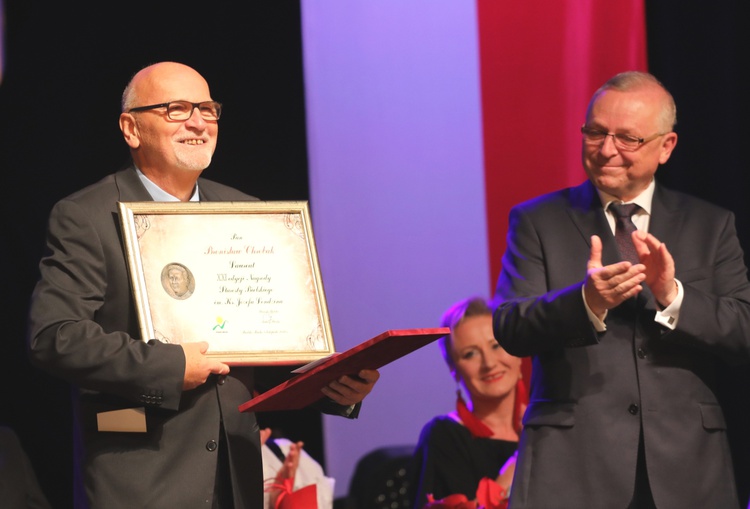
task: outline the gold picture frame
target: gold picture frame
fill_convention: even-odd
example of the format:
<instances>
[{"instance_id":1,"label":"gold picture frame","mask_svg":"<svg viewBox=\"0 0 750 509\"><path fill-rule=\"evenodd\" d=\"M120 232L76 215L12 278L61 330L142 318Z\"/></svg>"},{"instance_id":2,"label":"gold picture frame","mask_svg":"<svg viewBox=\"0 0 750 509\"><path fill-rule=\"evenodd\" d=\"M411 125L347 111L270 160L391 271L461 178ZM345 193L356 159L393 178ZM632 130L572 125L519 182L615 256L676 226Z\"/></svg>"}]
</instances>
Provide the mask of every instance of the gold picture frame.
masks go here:
<instances>
[{"instance_id":1,"label":"gold picture frame","mask_svg":"<svg viewBox=\"0 0 750 509\"><path fill-rule=\"evenodd\" d=\"M205 341L209 343L208 355L233 365L301 364L321 359L334 353L335 349L311 223L308 202L303 201L248 202L118 202L125 251L142 339L174 343Z\"/></svg>"}]
</instances>

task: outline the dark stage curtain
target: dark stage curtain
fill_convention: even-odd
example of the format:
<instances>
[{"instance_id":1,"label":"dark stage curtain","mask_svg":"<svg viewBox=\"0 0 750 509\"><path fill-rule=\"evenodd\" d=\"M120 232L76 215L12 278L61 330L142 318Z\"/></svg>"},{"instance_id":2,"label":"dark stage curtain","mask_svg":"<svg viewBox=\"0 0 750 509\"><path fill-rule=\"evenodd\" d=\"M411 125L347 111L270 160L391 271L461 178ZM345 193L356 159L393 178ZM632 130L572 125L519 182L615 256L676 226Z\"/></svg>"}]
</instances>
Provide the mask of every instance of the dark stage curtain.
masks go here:
<instances>
[{"instance_id":1,"label":"dark stage curtain","mask_svg":"<svg viewBox=\"0 0 750 509\"><path fill-rule=\"evenodd\" d=\"M6 182L2 194L1 258L5 284L3 291L3 351L0 357L0 376L3 389L0 422L15 429L36 469L40 483L56 509L72 508L73 462L70 387L33 368L27 360L24 338L29 297L38 274L37 264L42 252L47 217L54 202L116 170L130 158L118 128L120 94L133 73L147 64L173 59L193 66L207 78L213 97L224 104L217 152L206 176L267 200L307 200L308 191L299 3L295 2L235 2L230 0L166 2L136 0L122 4L82 0L55 2L36 0L5 1L5 67L0 92L0 166ZM317 412L262 415L263 424L281 428L288 436L305 441L305 450L322 461L322 420Z\"/></svg>"},{"instance_id":2,"label":"dark stage curtain","mask_svg":"<svg viewBox=\"0 0 750 509\"><path fill-rule=\"evenodd\" d=\"M649 69L673 92L678 108L678 146L671 159L659 172L662 182L671 187L685 191L726 207L735 213L740 239L745 250L746 264L750 259L750 187L746 184L750 166L747 150L750 134L747 77L750 71L750 19L747 0L722 0L710 3L698 3L673 0L646 0ZM724 405L734 459L740 499L745 508L750 491L750 366L740 365L721 372L722 392L719 396Z\"/></svg>"}]
</instances>

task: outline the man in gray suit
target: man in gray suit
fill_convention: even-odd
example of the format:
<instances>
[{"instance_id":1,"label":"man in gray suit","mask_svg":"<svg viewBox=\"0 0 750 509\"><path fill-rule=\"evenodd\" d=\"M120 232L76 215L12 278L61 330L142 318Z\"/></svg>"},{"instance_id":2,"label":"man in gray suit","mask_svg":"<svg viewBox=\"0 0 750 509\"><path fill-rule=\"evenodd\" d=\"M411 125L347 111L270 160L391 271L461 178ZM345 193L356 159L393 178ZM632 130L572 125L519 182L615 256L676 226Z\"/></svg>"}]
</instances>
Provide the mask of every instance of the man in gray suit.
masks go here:
<instances>
[{"instance_id":1,"label":"man in gray suit","mask_svg":"<svg viewBox=\"0 0 750 509\"><path fill-rule=\"evenodd\" d=\"M244 201L257 199L229 187L199 177L210 163L216 144L221 105L212 99L207 82L192 68L175 62L162 62L138 71L124 91L120 127L135 164L59 201L51 211L46 254L40 264L41 277L32 297L29 340L31 360L39 367L74 384L78 389L76 422L82 445L85 494L91 508L216 508L253 509L263 506L261 453L257 423L252 413L239 413L238 406L252 398L254 383L252 367L231 367L206 355L208 342L169 344L140 337L117 214L117 201ZM322 390L320 410L355 418L361 401L371 390L379 375L376 370L364 370L355 377L344 376ZM129 432L116 431L100 417L113 413L117 422L130 421Z\"/></svg>"},{"instance_id":2,"label":"man in gray suit","mask_svg":"<svg viewBox=\"0 0 750 509\"><path fill-rule=\"evenodd\" d=\"M510 504L512 509L708 508L738 508L738 502L724 416L716 395L717 373L724 363L747 362L750 343L750 287L732 213L699 199L664 188L653 179L658 167L668 160L676 144L674 98L651 74L627 71L614 77L593 94L582 129L582 160L589 181L515 206L511 212L507 247L496 293L498 306L494 316L495 337L512 355L533 357L531 396L525 416ZM638 205L618 220L613 212L621 203ZM618 223L637 230L623 236L617 235ZM635 247L633 262L621 260ZM625 238L619 250L616 237Z\"/></svg>"}]
</instances>

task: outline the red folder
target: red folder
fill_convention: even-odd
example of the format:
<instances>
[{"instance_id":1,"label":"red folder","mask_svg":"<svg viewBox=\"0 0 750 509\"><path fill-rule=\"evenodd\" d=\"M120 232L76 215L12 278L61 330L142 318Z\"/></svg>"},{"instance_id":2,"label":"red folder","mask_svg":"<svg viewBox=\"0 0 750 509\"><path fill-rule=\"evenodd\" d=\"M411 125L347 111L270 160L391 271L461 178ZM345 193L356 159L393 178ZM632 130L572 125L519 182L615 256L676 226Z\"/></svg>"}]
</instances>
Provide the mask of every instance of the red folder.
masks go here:
<instances>
[{"instance_id":1,"label":"red folder","mask_svg":"<svg viewBox=\"0 0 750 509\"><path fill-rule=\"evenodd\" d=\"M356 375L361 369L377 369L451 332L448 328L423 329L389 330L342 353L335 354L306 371L246 402L238 407L241 412L255 412L300 409L308 406L322 397L321 389L337 378L346 375Z\"/></svg>"}]
</instances>

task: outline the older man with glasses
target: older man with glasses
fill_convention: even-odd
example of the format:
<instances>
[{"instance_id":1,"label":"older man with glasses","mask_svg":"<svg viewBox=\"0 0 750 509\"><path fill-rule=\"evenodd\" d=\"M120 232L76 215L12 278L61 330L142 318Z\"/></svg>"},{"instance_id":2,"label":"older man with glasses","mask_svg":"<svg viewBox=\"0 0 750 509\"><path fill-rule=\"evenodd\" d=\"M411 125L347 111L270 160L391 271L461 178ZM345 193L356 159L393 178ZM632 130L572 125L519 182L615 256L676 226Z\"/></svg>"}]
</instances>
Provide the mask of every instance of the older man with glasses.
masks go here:
<instances>
[{"instance_id":1,"label":"older man with glasses","mask_svg":"<svg viewBox=\"0 0 750 509\"><path fill-rule=\"evenodd\" d=\"M206 355L208 342L169 344L140 336L117 219L117 201L248 201L256 198L200 176L209 165L216 146L221 105L212 99L207 82L193 68L174 62L162 62L139 71L124 90L119 124L134 165L59 201L51 211L46 255L40 263L41 277L32 297L29 338L31 359L37 366L77 386L77 437L81 438L83 477L89 507L110 509L155 508L260 508L263 504L263 484L258 426L253 413L239 413L238 406L252 398L255 379L252 367L231 367ZM343 377L322 389L319 408L326 412L356 418L360 402L371 390L379 375L375 370L363 370L358 377Z\"/></svg>"},{"instance_id":2,"label":"older man with glasses","mask_svg":"<svg viewBox=\"0 0 750 509\"><path fill-rule=\"evenodd\" d=\"M511 209L507 248L496 292L499 305L494 316L494 335L509 354L533 357L530 403L526 411L510 503L511 508L599 509L620 508L735 508L739 506L725 420L717 395L717 374L729 364L750 360L750 286L732 212L662 186L655 179L656 170L669 159L677 143L675 105L671 94L650 73L624 72L612 78L593 94L582 129L582 159L588 182L528 201Z\"/></svg>"}]
</instances>

